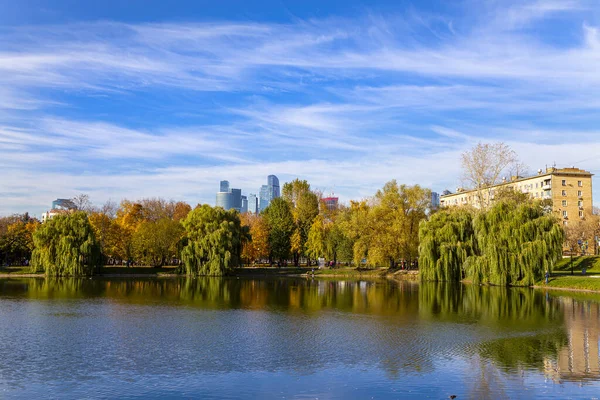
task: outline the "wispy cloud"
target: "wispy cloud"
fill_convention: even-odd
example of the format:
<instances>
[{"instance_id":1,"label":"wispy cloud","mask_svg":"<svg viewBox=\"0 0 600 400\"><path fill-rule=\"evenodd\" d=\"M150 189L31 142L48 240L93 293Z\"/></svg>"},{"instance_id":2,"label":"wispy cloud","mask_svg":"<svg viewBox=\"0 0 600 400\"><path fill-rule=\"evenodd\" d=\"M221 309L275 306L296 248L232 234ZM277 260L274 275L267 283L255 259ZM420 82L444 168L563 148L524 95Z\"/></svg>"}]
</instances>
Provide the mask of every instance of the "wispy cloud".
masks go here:
<instances>
[{"instance_id":1,"label":"wispy cloud","mask_svg":"<svg viewBox=\"0 0 600 400\"><path fill-rule=\"evenodd\" d=\"M0 32L0 164L6 172L0 182L0 192L8 194L0 202L0 214L26 210L40 212L52 198L89 190L96 200L157 195L212 203L217 180L226 178L247 191L256 191L268 174L275 173L283 180L302 176L324 191L334 191L346 199L370 195L388 179L423 183L439 191L458 182L459 154L478 140L504 140L510 143L532 167L587 159L583 167L600 170L592 155L599 150L600 33L598 15L590 12L595 4L582 0L520 2L471 1L457 5L454 14L433 14L415 7L394 15L371 12L356 18L329 18L277 23L256 21L243 22L127 23L110 21L4 28Z\"/></svg>"}]
</instances>

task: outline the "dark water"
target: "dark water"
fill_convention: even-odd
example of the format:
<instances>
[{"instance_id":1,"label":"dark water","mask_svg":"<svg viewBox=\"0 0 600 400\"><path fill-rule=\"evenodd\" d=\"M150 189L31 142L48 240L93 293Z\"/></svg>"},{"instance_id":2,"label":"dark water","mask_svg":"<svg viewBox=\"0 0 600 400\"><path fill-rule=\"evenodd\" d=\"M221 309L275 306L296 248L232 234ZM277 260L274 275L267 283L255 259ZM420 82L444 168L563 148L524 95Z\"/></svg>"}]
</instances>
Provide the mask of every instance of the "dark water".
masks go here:
<instances>
[{"instance_id":1,"label":"dark water","mask_svg":"<svg viewBox=\"0 0 600 400\"><path fill-rule=\"evenodd\" d=\"M0 398L432 398L447 399L451 395L462 398L596 398L600 396L598 343L600 331L600 309L596 298L550 295L534 290L385 282L309 281L303 279L205 279L89 280L0 279Z\"/></svg>"}]
</instances>

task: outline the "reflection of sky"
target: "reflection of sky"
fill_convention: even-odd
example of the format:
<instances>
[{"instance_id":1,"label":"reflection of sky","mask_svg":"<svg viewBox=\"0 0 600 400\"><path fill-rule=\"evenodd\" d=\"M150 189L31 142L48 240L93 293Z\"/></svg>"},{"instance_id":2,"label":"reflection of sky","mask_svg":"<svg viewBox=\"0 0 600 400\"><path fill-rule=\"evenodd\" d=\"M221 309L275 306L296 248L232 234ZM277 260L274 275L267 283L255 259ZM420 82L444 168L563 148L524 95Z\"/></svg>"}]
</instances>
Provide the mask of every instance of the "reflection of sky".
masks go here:
<instances>
[{"instance_id":1,"label":"reflection of sky","mask_svg":"<svg viewBox=\"0 0 600 400\"><path fill-rule=\"evenodd\" d=\"M508 368L493 357L505 350L518 351L520 347L510 346L517 339L532 338L534 347L541 334L551 338L564 331L562 320L554 319L542 330L524 330L531 322L497 328L489 319L475 320L471 308L478 298L458 298L457 307L466 316L425 312L409 305L398 312L382 313L372 303L386 292L390 304L396 299L426 307L418 292L412 291L405 297L388 285L337 285L333 282L320 282L314 290L325 290L317 300L324 302L334 298L330 291L343 286L351 291L343 294L357 296L368 303L361 313L335 307L335 302L317 311L311 309L276 307L273 300L260 299L264 292L250 292L251 300L260 300L263 308L209 308L162 300L160 295L148 295L147 304L133 303L109 295L73 298L82 294L81 288L72 293L67 291L55 299L22 298L0 294L0 321L11 321L0 325L0 391L11 397L32 398L41 394L58 397L80 398L89 395L96 397L193 397L267 398L271 397L328 398L419 398L423 397L446 398L453 393L461 398L510 398L591 396L599 390L596 382L581 387L576 383L559 384L545 378L542 362ZM265 289L282 291L276 299L280 302L298 293L308 296L311 285L271 285L261 282ZM533 313L523 316L536 322L546 305L534 295L529 302ZM125 295L138 297L152 289L151 285ZM225 285L221 292L235 298L234 285ZM525 295L535 292L517 291Z\"/></svg>"}]
</instances>

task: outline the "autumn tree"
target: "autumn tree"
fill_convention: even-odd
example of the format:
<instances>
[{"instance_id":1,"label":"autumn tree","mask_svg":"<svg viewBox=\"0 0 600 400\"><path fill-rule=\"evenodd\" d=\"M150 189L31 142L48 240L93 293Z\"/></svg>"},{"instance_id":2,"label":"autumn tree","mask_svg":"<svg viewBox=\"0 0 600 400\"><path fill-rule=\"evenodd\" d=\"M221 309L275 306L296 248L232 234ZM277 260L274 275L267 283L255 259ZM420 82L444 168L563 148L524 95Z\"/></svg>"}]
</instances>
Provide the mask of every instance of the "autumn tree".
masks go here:
<instances>
[{"instance_id":1,"label":"autumn tree","mask_svg":"<svg viewBox=\"0 0 600 400\"><path fill-rule=\"evenodd\" d=\"M100 268L101 264L100 247L97 242L91 225L85 212L79 211L74 213L56 216L40 226L33 234L34 248L32 255L31 266L33 271L44 271L47 276L74 276L91 275L96 268Z\"/></svg>"},{"instance_id":2,"label":"autumn tree","mask_svg":"<svg viewBox=\"0 0 600 400\"><path fill-rule=\"evenodd\" d=\"M360 201L351 201L350 206L337 218L336 222L345 237L347 237L352 244L353 261L358 267L361 263L362 259L366 258L369 246L370 231L372 231L370 215L370 206L366 200Z\"/></svg>"},{"instance_id":3,"label":"autumn tree","mask_svg":"<svg viewBox=\"0 0 600 400\"><path fill-rule=\"evenodd\" d=\"M288 202L282 198L277 198L272 200L271 204L264 210L263 215L269 230L269 250L270 248L269 261L272 263L275 258L281 262L289 259L291 248L291 237L295 230L295 226L293 216Z\"/></svg>"},{"instance_id":4,"label":"autumn tree","mask_svg":"<svg viewBox=\"0 0 600 400\"><path fill-rule=\"evenodd\" d=\"M235 268L241 266L241 252L244 241L249 239L248 230L241 225L239 214L233 210L226 211L219 207L212 207L208 205L202 205L191 211L183 222L186 238L186 243L181 252L184 272L189 275L210 275L214 276L223 275L231 271Z\"/></svg>"},{"instance_id":5,"label":"autumn tree","mask_svg":"<svg viewBox=\"0 0 600 400\"><path fill-rule=\"evenodd\" d=\"M17 264L21 264L26 260L30 260L33 249L33 234L40 224L38 220L31 218L26 214L9 217L0 218L0 263Z\"/></svg>"},{"instance_id":6,"label":"autumn tree","mask_svg":"<svg viewBox=\"0 0 600 400\"><path fill-rule=\"evenodd\" d=\"M176 221L180 221L184 220L192 209L190 205L187 203L180 201L174 204L173 214L172 219Z\"/></svg>"},{"instance_id":7,"label":"autumn tree","mask_svg":"<svg viewBox=\"0 0 600 400\"><path fill-rule=\"evenodd\" d=\"M463 180L468 187L475 190L480 209L487 209L491 201L491 186L501 183L503 174L510 174L511 170L517 172L525 167L519 161L516 152L510 148L507 144L500 142L497 143L478 143L476 146L462 154L461 160L463 172Z\"/></svg>"},{"instance_id":8,"label":"autumn tree","mask_svg":"<svg viewBox=\"0 0 600 400\"><path fill-rule=\"evenodd\" d=\"M319 213L319 197L310 190L310 184L305 180L301 180L295 179L294 181L285 183L282 192L282 196L289 204L291 209L294 222L294 231L291 237L291 251L293 255L295 265L299 266L299 259L301 255L305 255L305 248L308 238L308 234L315 218Z\"/></svg>"},{"instance_id":9,"label":"autumn tree","mask_svg":"<svg viewBox=\"0 0 600 400\"><path fill-rule=\"evenodd\" d=\"M409 260L414 259L418 256L418 234L420 222L426 218L426 213L431 203L431 190L421 188L418 184L414 186L399 185L393 180L385 184L383 189L378 191L374 199L374 203L369 216L369 245L368 250L370 262L379 265L384 265L388 263L392 268L400 258Z\"/></svg>"},{"instance_id":10,"label":"autumn tree","mask_svg":"<svg viewBox=\"0 0 600 400\"><path fill-rule=\"evenodd\" d=\"M263 216L249 213L245 213L240 216L242 225L248 228L250 236L250 240L244 243L242 251L242 258L246 260L249 263L260 259L264 259L268 258L270 252L269 245L269 231L268 226Z\"/></svg>"},{"instance_id":11,"label":"autumn tree","mask_svg":"<svg viewBox=\"0 0 600 400\"><path fill-rule=\"evenodd\" d=\"M90 214L88 218L91 225L94 231L95 236L100 246L104 264L109 259L122 260L127 258L126 248L124 241L129 239L130 233L125 231L116 219L110 217L110 214L99 211Z\"/></svg>"},{"instance_id":12,"label":"autumn tree","mask_svg":"<svg viewBox=\"0 0 600 400\"><path fill-rule=\"evenodd\" d=\"M306 246L306 251L308 256L314 259L317 259L325 255L325 222L323 217L319 215L314 220L309 231Z\"/></svg>"},{"instance_id":13,"label":"autumn tree","mask_svg":"<svg viewBox=\"0 0 600 400\"><path fill-rule=\"evenodd\" d=\"M117 212L116 223L118 224L121 235L118 245L118 253L125 259L130 260L133 256L133 236L137 229L145 220L145 210L141 203L128 201L123 199Z\"/></svg>"}]
</instances>

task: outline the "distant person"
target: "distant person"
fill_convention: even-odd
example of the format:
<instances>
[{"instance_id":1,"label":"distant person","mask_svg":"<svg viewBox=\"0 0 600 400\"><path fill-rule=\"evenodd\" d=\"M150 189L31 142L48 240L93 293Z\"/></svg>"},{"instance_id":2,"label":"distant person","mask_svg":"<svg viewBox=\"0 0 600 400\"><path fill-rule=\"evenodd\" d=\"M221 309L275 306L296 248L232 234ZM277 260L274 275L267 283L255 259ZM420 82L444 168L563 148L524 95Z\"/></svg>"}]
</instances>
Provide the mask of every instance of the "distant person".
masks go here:
<instances>
[{"instance_id":1,"label":"distant person","mask_svg":"<svg viewBox=\"0 0 600 400\"><path fill-rule=\"evenodd\" d=\"M545 283L547 286L549 279L549 272L547 269L545 272Z\"/></svg>"}]
</instances>

